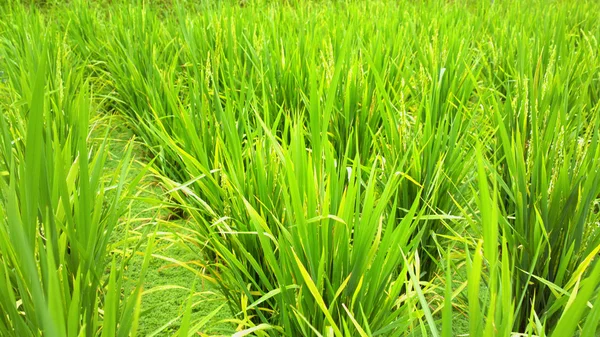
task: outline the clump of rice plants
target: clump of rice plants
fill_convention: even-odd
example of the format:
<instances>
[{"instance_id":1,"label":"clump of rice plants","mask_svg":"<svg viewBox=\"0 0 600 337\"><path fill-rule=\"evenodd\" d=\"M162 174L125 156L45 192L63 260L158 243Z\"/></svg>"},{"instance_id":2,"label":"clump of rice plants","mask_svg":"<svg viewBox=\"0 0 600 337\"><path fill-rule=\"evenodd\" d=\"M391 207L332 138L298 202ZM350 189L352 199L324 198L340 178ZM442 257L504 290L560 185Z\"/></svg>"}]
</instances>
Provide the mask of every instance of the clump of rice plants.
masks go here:
<instances>
[{"instance_id":1,"label":"clump of rice plants","mask_svg":"<svg viewBox=\"0 0 600 337\"><path fill-rule=\"evenodd\" d=\"M76 81L81 76L73 75L79 88L73 88L74 83L53 76L54 71L61 71L59 63L62 54L44 46L52 39L40 36L41 47L27 57L12 59L25 67L29 60L35 72L17 72L18 67L11 68L10 90L13 104L2 108L3 112L0 118L0 168L2 175L0 182L0 335L7 336L110 336L135 334L143 285L142 280L132 293L122 297L123 272L127 260L109 257L109 239L124 210L126 193L135 185L125 186L125 177L129 169L131 152L124 158L117 171L105 178L103 168L107 154L106 141L91 149L88 138L91 101L87 83ZM53 94L48 78L62 87L59 95ZM31 51L33 46L26 44L23 49Z\"/></svg>"}]
</instances>

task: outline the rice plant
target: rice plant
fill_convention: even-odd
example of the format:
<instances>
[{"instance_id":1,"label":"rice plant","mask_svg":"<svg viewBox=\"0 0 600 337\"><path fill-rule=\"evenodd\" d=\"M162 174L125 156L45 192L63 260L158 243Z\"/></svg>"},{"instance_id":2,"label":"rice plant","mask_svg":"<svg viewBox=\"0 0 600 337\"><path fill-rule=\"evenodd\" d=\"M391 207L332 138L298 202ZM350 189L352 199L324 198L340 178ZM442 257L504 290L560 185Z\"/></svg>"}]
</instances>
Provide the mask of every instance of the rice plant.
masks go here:
<instances>
[{"instance_id":1,"label":"rice plant","mask_svg":"<svg viewBox=\"0 0 600 337\"><path fill-rule=\"evenodd\" d=\"M107 155L106 141L91 147L89 138L91 111L89 83L84 82L76 68L63 78L56 75L61 73L62 52L47 47L53 39L39 34L40 47L26 43L17 46L28 55L17 55L19 50L6 48L5 52L14 52L10 58L18 65L31 67L29 73L18 67L9 68L10 80L9 84L11 104L2 107L3 112L0 121L2 151L0 155L2 177L0 181L1 199L0 252L1 266L0 335L9 336L123 336L135 333L140 307L144 269L138 286L132 293L122 298L123 271L127 260L109 257L109 240L124 210L127 192L135 185L125 186L125 180L130 164L131 150L122 161L117 171L106 176L103 168ZM35 25L36 20L21 19ZM59 86L55 92L51 85Z\"/></svg>"}]
</instances>

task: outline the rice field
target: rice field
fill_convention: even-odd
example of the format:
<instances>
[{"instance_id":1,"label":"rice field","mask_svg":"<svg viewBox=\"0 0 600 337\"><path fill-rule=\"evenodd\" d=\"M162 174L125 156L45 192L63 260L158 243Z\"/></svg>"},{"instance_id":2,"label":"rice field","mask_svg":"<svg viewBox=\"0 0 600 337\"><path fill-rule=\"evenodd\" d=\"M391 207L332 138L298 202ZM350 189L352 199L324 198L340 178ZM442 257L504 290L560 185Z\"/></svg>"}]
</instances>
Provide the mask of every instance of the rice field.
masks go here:
<instances>
[{"instance_id":1,"label":"rice field","mask_svg":"<svg viewBox=\"0 0 600 337\"><path fill-rule=\"evenodd\" d=\"M600 2L589 0L454 1L436 0L299 1L295 0L69 0L6 0L0 3L0 337L248 336L381 337L467 336L538 337L600 337Z\"/></svg>"}]
</instances>

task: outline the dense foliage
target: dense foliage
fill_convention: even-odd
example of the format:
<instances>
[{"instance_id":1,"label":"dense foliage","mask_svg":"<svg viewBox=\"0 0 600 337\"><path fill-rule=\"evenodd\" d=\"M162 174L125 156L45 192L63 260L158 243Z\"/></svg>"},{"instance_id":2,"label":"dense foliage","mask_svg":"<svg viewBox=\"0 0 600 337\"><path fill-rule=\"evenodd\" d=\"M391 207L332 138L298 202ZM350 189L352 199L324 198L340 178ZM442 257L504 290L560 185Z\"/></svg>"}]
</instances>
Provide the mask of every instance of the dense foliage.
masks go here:
<instances>
[{"instance_id":1,"label":"dense foliage","mask_svg":"<svg viewBox=\"0 0 600 337\"><path fill-rule=\"evenodd\" d=\"M152 308L143 311L144 280L157 232L144 244L120 237L128 235L127 203L147 169L165 192L161 203L180 218L178 239L203 262L182 267L202 269L203 280L217 284L233 314L231 332L237 336L452 336L463 333L473 336L597 336L600 325L600 209L600 5L594 1L438 1L292 2L288 1L204 2L92 2L76 0L63 4L10 2L0 5L0 247L0 335L13 336L135 336L140 315L152 315ZM98 125L106 126L113 115L120 116L143 143L145 168L132 174L132 146L114 171L103 170L111 140L89 137ZM134 253L146 256L133 292L123 290L124 272ZM191 322L192 296L183 311L178 336L195 334L207 321Z\"/></svg>"}]
</instances>

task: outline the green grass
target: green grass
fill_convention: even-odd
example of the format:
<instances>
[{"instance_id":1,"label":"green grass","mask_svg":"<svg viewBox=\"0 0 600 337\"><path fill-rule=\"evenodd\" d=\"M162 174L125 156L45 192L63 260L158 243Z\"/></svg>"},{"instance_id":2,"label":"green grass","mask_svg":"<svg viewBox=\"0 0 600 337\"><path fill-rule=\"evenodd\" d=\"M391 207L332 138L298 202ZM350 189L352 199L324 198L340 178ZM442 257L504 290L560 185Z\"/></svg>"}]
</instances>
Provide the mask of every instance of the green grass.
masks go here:
<instances>
[{"instance_id":1,"label":"green grass","mask_svg":"<svg viewBox=\"0 0 600 337\"><path fill-rule=\"evenodd\" d=\"M168 224L156 223L156 218L167 218L169 210L158 208L164 195L163 191L150 174L141 179L143 186L131 201L128 211L129 216L135 222L129 226L137 228L135 232L143 232L149 228L160 233L166 233L164 242L157 243L153 248L154 254L161 257L150 260L143 287L147 290L154 290L143 297L141 311L150 313L141 316L137 333L141 336L153 334L157 336L170 336L179 328L183 309L190 292L190 284L198 279L196 274L171 261L164 260L171 259L184 263L196 263L197 255L178 242L176 237L170 237ZM120 159L126 154L124 145L134 136L131 130L119 123L119 116L113 116L109 122L98 124L94 132L101 136L108 130L108 134L114 147L110 153L104 169L108 172L118 169ZM209 283L204 283L202 287L198 287L193 301L202 303L194 308L192 316L193 320L200 320L210 314L222 304L222 297L216 288ZM134 290L137 284L137 278L143 267L144 256L138 255L131 258L124 276L123 288L125 293ZM143 145L136 143L133 150L135 163L128 180L135 180L135 171L143 170L145 161ZM214 324L202 330L212 335L228 334L232 327L224 322L220 324ZM214 322L222 321L230 317L227 308L222 308L213 318ZM114 229L113 242L124 236L125 225ZM179 220L175 225L183 225L184 221ZM137 251L143 251L143 244Z\"/></svg>"}]
</instances>

